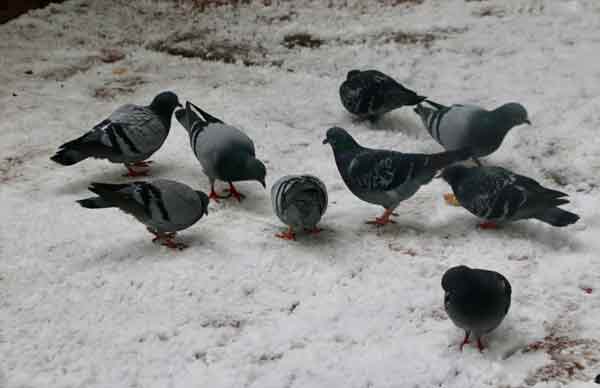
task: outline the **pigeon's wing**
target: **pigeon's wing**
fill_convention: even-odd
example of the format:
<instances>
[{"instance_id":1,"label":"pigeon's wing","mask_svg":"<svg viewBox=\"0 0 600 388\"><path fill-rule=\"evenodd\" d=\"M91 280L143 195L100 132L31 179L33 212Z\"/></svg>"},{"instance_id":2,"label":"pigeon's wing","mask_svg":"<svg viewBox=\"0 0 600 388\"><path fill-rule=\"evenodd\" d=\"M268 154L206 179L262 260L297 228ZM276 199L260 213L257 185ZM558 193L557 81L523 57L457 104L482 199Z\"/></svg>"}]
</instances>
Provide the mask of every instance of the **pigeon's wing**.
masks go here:
<instances>
[{"instance_id":1,"label":"pigeon's wing","mask_svg":"<svg viewBox=\"0 0 600 388\"><path fill-rule=\"evenodd\" d=\"M362 190L375 191L386 191L391 190L422 175L427 162L426 161L425 155L419 155L403 154L398 152L382 150L373 150L365 149L354 157L348 168L348 176L354 186Z\"/></svg>"},{"instance_id":2,"label":"pigeon's wing","mask_svg":"<svg viewBox=\"0 0 600 388\"><path fill-rule=\"evenodd\" d=\"M97 125L94 129L103 131L109 136L112 146L126 155L144 155L155 152L162 144L168 135L169 127L162 122L158 115L148 108L136 105L130 104L121 107L114 112L108 119Z\"/></svg>"},{"instance_id":3,"label":"pigeon's wing","mask_svg":"<svg viewBox=\"0 0 600 388\"><path fill-rule=\"evenodd\" d=\"M150 196L148 186L149 184L145 182L134 182L130 184L112 184L93 182L88 189L93 192L106 201L116 206L124 212L132 215L139 220L143 222L151 218L150 209Z\"/></svg>"}]
</instances>

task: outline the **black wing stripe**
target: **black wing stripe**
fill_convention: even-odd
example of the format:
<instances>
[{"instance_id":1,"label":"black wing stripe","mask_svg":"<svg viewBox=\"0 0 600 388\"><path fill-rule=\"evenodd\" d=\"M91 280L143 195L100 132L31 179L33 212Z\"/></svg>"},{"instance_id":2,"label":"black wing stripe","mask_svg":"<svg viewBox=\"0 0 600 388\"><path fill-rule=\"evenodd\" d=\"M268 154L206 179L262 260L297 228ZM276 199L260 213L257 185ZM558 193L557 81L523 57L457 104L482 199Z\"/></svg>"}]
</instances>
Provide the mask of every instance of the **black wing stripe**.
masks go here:
<instances>
[{"instance_id":1,"label":"black wing stripe","mask_svg":"<svg viewBox=\"0 0 600 388\"><path fill-rule=\"evenodd\" d=\"M115 134L119 136L127 145L131 150L132 152L136 153L140 153L140 151L126 134L121 125L116 123L113 123L111 127L112 127Z\"/></svg>"},{"instance_id":2,"label":"black wing stripe","mask_svg":"<svg viewBox=\"0 0 600 388\"><path fill-rule=\"evenodd\" d=\"M155 199L160 212L161 212L162 218L166 221L170 221L170 217L165 206L164 201L162 197L162 194L159 189L149 184L150 185L147 185L150 192L151 192Z\"/></svg>"},{"instance_id":3,"label":"black wing stripe","mask_svg":"<svg viewBox=\"0 0 600 388\"><path fill-rule=\"evenodd\" d=\"M109 126L109 127L105 129L105 131L108 136L112 146L114 150L117 154L123 154L121 147L117 139L117 138L116 134L115 134L112 126Z\"/></svg>"}]
</instances>

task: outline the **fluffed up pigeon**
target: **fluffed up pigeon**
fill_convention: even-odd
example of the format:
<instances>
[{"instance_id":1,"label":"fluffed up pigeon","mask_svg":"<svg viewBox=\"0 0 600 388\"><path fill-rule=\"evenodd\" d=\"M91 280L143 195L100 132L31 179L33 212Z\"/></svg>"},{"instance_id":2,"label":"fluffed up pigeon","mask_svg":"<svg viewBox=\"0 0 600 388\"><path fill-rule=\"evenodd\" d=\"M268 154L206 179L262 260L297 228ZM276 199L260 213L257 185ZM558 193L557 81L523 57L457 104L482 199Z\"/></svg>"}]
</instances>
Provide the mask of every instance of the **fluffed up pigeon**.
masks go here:
<instances>
[{"instance_id":1,"label":"fluffed up pigeon","mask_svg":"<svg viewBox=\"0 0 600 388\"><path fill-rule=\"evenodd\" d=\"M476 338L478 348L481 352L485 348L480 338L498 327L508 312L510 306L512 289L510 284L504 276L497 272L480 269L473 269L463 265L451 268L443 275L442 286L445 292L444 302L445 310L455 325L465 331L465 337L460 346L461 351L472 335Z\"/></svg>"},{"instance_id":2,"label":"fluffed up pigeon","mask_svg":"<svg viewBox=\"0 0 600 388\"><path fill-rule=\"evenodd\" d=\"M124 105L115 110L108 118L99 123L81 137L63 144L52 158L50 159L62 165L72 165L90 157L95 158L106 159L115 163L124 163L128 170L128 176L135 176L146 175L149 162L144 161L160 148L169 134L172 114L176 107L181 105L176 94L168 91L158 94L148 107L130 104Z\"/></svg>"},{"instance_id":3,"label":"fluffed up pigeon","mask_svg":"<svg viewBox=\"0 0 600 388\"><path fill-rule=\"evenodd\" d=\"M295 240L295 234L294 229L302 229L314 234L321 232L317 225L326 210L328 202L328 197L326 187L323 182L316 177L311 175L288 175L279 179L271 188L271 198L274 211L281 221L289 227L288 231L275 235L278 237L290 240Z\"/></svg>"},{"instance_id":4,"label":"fluffed up pigeon","mask_svg":"<svg viewBox=\"0 0 600 388\"><path fill-rule=\"evenodd\" d=\"M189 133L191 146L205 173L208 177L211 185L210 198L216 200L233 196L240 201L245 196L238 192L232 183L237 181L256 180L265 188L266 167L255 155L255 149L253 141L243 132L235 127L226 124L202 110L190 102L186 102L186 107L175 112L176 118ZM214 189L214 185L216 178L229 183L229 196L224 197L217 194Z\"/></svg>"},{"instance_id":5,"label":"fluffed up pigeon","mask_svg":"<svg viewBox=\"0 0 600 388\"><path fill-rule=\"evenodd\" d=\"M194 224L204 215L209 214L207 209L209 202L208 196L203 191L196 191L184 184L170 180L155 180L150 182L138 181L127 184L92 183L88 189L99 196L76 201L83 207L91 209L116 207L133 216L139 221L147 226L148 231L155 235L154 241L159 241L164 245L170 248L183 249L187 245L175 241L176 232L187 228Z\"/></svg>"},{"instance_id":6,"label":"fluffed up pigeon","mask_svg":"<svg viewBox=\"0 0 600 388\"><path fill-rule=\"evenodd\" d=\"M531 124L526 110L520 103L507 103L491 111L472 105L452 105L448 107L427 100L425 101L435 108L429 108L420 104L413 109L421 118L424 125L432 137L447 150L454 150L471 147L473 151L473 158L477 164L482 165L477 158L489 155L498 149L510 129L523 123Z\"/></svg>"},{"instance_id":7,"label":"fluffed up pigeon","mask_svg":"<svg viewBox=\"0 0 600 388\"><path fill-rule=\"evenodd\" d=\"M561 209L557 206L569 203L565 193L545 188L533 179L514 173L504 168L491 166L477 167L469 167L457 165L445 169L442 173L442 178L450 184L460 205L476 216L486 220L480 226L484 228L495 228L497 223L501 223L533 218L557 227L562 227L575 223L580 217L575 214Z\"/></svg>"},{"instance_id":8,"label":"fluffed up pigeon","mask_svg":"<svg viewBox=\"0 0 600 388\"><path fill-rule=\"evenodd\" d=\"M373 120L390 111L408 105L415 105L423 101L426 97L420 96L412 90L406 88L392 78L381 72L376 70L368 70L364 71L352 70L347 73L347 78L341 85L339 91L343 106L351 113L361 118L366 118Z\"/></svg>"},{"instance_id":9,"label":"fluffed up pigeon","mask_svg":"<svg viewBox=\"0 0 600 388\"><path fill-rule=\"evenodd\" d=\"M326 138L322 143L331 145L339 172L350 191L359 198L367 202L383 206L385 210L382 216L368 223L379 225L384 225L392 221L390 217L399 203L409 198L418 191L421 186L430 182L438 171L456 162L467 159L472 156L470 150L449 151L430 155L422 154L409 154L392 151L371 149L360 146L346 130L334 126L327 131Z\"/></svg>"}]
</instances>

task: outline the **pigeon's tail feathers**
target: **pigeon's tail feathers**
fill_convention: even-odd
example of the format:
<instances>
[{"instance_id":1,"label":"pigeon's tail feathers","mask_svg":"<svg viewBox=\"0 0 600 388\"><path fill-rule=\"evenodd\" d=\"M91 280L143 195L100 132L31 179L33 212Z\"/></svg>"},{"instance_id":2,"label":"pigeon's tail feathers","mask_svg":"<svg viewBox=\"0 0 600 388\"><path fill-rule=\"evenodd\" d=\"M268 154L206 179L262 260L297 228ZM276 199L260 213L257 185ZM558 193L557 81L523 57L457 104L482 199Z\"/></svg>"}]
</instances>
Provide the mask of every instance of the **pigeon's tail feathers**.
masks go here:
<instances>
[{"instance_id":1,"label":"pigeon's tail feathers","mask_svg":"<svg viewBox=\"0 0 600 388\"><path fill-rule=\"evenodd\" d=\"M430 161L432 165L435 170L440 170L449 166L455 163L469 159L473 156L473 150L469 147L468 147L457 150L448 151L430 155Z\"/></svg>"},{"instance_id":2,"label":"pigeon's tail feathers","mask_svg":"<svg viewBox=\"0 0 600 388\"><path fill-rule=\"evenodd\" d=\"M77 163L89 157L88 156L76 150L66 148L62 148L54 154L50 159L55 162L64 166L69 166Z\"/></svg>"},{"instance_id":3,"label":"pigeon's tail feathers","mask_svg":"<svg viewBox=\"0 0 600 388\"><path fill-rule=\"evenodd\" d=\"M92 192L104 198L109 198L115 193L129 186L128 184L114 184L104 183L92 182L88 189Z\"/></svg>"},{"instance_id":4,"label":"pigeon's tail feathers","mask_svg":"<svg viewBox=\"0 0 600 388\"><path fill-rule=\"evenodd\" d=\"M115 207L115 205L100 197L91 197L77 201L82 207L90 209L97 209Z\"/></svg>"},{"instance_id":5,"label":"pigeon's tail feathers","mask_svg":"<svg viewBox=\"0 0 600 388\"><path fill-rule=\"evenodd\" d=\"M541 214L537 214L535 218L541 221L557 227L562 227L567 226L573 224L578 221L580 217L578 215L556 207L547 210Z\"/></svg>"}]
</instances>

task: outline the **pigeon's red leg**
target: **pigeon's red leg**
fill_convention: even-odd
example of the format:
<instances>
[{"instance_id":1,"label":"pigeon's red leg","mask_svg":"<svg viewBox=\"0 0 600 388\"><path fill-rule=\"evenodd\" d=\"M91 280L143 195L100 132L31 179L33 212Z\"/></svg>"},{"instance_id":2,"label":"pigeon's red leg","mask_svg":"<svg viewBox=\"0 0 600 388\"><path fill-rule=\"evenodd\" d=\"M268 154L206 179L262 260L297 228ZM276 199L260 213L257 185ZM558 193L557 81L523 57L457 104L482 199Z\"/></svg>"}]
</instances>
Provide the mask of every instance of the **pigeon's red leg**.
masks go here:
<instances>
[{"instance_id":1,"label":"pigeon's red leg","mask_svg":"<svg viewBox=\"0 0 600 388\"><path fill-rule=\"evenodd\" d=\"M172 249L177 249L181 250L187 247L187 245L183 243L175 241L176 232L160 233L151 229L151 228L147 227L147 230L155 236L152 240L152 242L157 242L157 241L161 243L161 245L166 246Z\"/></svg>"},{"instance_id":2,"label":"pigeon's red leg","mask_svg":"<svg viewBox=\"0 0 600 388\"><path fill-rule=\"evenodd\" d=\"M386 209L381 217L377 217L374 221L368 221L365 223L379 226L383 226L389 223L395 223L395 221L391 220L390 217L393 213L393 210L387 209Z\"/></svg>"},{"instance_id":3,"label":"pigeon's red leg","mask_svg":"<svg viewBox=\"0 0 600 388\"><path fill-rule=\"evenodd\" d=\"M315 227L311 229L305 229L305 231L309 234L315 235L319 234L322 230L321 228Z\"/></svg>"},{"instance_id":4,"label":"pigeon's red leg","mask_svg":"<svg viewBox=\"0 0 600 388\"><path fill-rule=\"evenodd\" d=\"M135 167L149 168L153 161L141 161L131 164Z\"/></svg>"},{"instance_id":5,"label":"pigeon's red leg","mask_svg":"<svg viewBox=\"0 0 600 388\"><path fill-rule=\"evenodd\" d=\"M226 189L227 192L229 192L229 196L235 198L239 201L237 202L241 202L242 199L245 198L245 195L237 191L232 182L229 182L229 189Z\"/></svg>"},{"instance_id":6,"label":"pigeon's red leg","mask_svg":"<svg viewBox=\"0 0 600 388\"><path fill-rule=\"evenodd\" d=\"M487 221L479 224L479 228L483 230L493 230L498 229L498 225L495 222L491 221Z\"/></svg>"},{"instance_id":7,"label":"pigeon's red leg","mask_svg":"<svg viewBox=\"0 0 600 388\"><path fill-rule=\"evenodd\" d=\"M180 242L175 241L174 237L168 237L164 239L161 242L162 245L172 249L182 250L188 247L187 244Z\"/></svg>"},{"instance_id":8,"label":"pigeon's red leg","mask_svg":"<svg viewBox=\"0 0 600 388\"><path fill-rule=\"evenodd\" d=\"M220 198L221 199L227 198L228 197L220 196L215 192L214 185L214 183L211 184L211 189L210 193L208 197L218 203Z\"/></svg>"},{"instance_id":9,"label":"pigeon's red leg","mask_svg":"<svg viewBox=\"0 0 600 388\"><path fill-rule=\"evenodd\" d=\"M128 172L122 176L127 177L133 177L148 176L148 170L141 170L134 168L137 167L135 164L128 164L128 163L124 165L128 170Z\"/></svg>"},{"instance_id":10,"label":"pigeon's red leg","mask_svg":"<svg viewBox=\"0 0 600 388\"><path fill-rule=\"evenodd\" d=\"M286 240L290 240L295 241L296 239L295 234L292 228L290 226L287 231L279 233L275 235L277 237Z\"/></svg>"},{"instance_id":11,"label":"pigeon's red leg","mask_svg":"<svg viewBox=\"0 0 600 388\"><path fill-rule=\"evenodd\" d=\"M460 346L460 350L463 351L464 344L465 345L470 343L469 339L470 335L470 333L471 332L467 331L465 332L465 336Z\"/></svg>"},{"instance_id":12,"label":"pigeon's red leg","mask_svg":"<svg viewBox=\"0 0 600 388\"><path fill-rule=\"evenodd\" d=\"M477 346L479 351L482 352L485 348L485 347L482 341L481 342L481 338L478 338L477 341Z\"/></svg>"}]
</instances>

